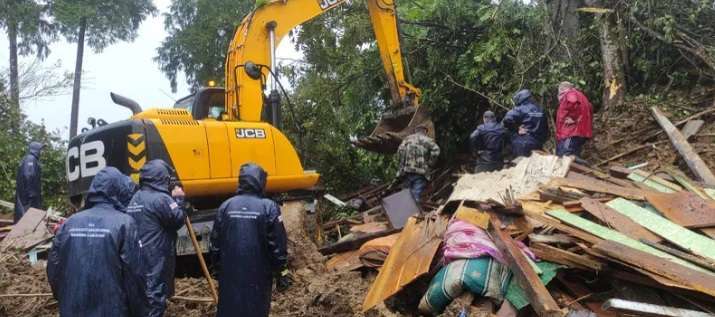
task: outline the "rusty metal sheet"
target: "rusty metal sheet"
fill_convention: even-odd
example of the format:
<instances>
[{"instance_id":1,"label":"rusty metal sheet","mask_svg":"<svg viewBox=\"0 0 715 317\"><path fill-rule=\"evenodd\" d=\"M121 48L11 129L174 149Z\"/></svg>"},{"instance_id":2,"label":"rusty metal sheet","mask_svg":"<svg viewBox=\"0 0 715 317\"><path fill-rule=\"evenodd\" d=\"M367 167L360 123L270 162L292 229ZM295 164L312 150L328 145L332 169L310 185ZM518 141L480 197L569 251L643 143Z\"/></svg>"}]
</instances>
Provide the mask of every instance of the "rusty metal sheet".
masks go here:
<instances>
[{"instance_id":1,"label":"rusty metal sheet","mask_svg":"<svg viewBox=\"0 0 715 317\"><path fill-rule=\"evenodd\" d=\"M363 303L363 311L367 311L393 295L420 276L428 272L434 256L442 240L442 236L447 227L448 219L442 216L437 216L430 218L419 221L414 217L410 217L390 252L376 279L371 286Z\"/></svg>"},{"instance_id":2,"label":"rusty metal sheet","mask_svg":"<svg viewBox=\"0 0 715 317\"><path fill-rule=\"evenodd\" d=\"M354 270L359 268L363 266L359 258L359 250L353 250L342 253L336 255L326 262L326 268L331 271L335 271L342 272Z\"/></svg>"},{"instance_id":3,"label":"rusty metal sheet","mask_svg":"<svg viewBox=\"0 0 715 317\"><path fill-rule=\"evenodd\" d=\"M682 226L690 228L703 228L715 226L715 201L709 200L705 200L690 192L683 191L671 194L657 193L652 193L647 195L647 200L667 218L676 223Z\"/></svg>"}]
</instances>

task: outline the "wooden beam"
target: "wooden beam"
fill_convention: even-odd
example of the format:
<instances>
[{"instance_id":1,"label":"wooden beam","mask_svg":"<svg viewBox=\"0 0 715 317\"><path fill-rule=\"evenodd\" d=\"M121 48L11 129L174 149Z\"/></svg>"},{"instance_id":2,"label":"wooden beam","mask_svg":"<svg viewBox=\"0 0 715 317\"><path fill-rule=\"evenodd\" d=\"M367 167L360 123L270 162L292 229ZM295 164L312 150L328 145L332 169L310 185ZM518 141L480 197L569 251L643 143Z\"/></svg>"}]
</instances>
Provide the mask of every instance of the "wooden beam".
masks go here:
<instances>
[{"instance_id":1,"label":"wooden beam","mask_svg":"<svg viewBox=\"0 0 715 317\"><path fill-rule=\"evenodd\" d=\"M645 195L644 191L638 189L619 186L590 177L584 176L584 178L552 178L550 182L546 186L552 187L559 186L563 186L575 188L593 192L605 193L624 198L638 200L645 200Z\"/></svg>"},{"instance_id":2,"label":"wooden beam","mask_svg":"<svg viewBox=\"0 0 715 317\"><path fill-rule=\"evenodd\" d=\"M653 242L658 242L662 241L662 238L650 232L626 216L621 214L604 204L596 200L589 198L583 198L581 201L581 206L590 214L604 223L631 238L638 240L645 240Z\"/></svg>"},{"instance_id":3,"label":"wooden beam","mask_svg":"<svg viewBox=\"0 0 715 317\"><path fill-rule=\"evenodd\" d=\"M588 256L579 255L568 251L545 244L537 243L533 243L528 247L535 253L538 258L548 261L572 267L595 271L601 271L603 266L602 263Z\"/></svg>"},{"instance_id":4,"label":"wooden beam","mask_svg":"<svg viewBox=\"0 0 715 317\"><path fill-rule=\"evenodd\" d=\"M645 244L657 249L698 265L702 267L710 270L715 272L715 261L700 257L687 253L681 251L658 243L654 243L647 240L641 239L640 241Z\"/></svg>"},{"instance_id":5,"label":"wooden beam","mask_svg":"<svg viewBox=\"0 0 715 317\"><path fill-rule=\"evenodd\" d=\"M699 155L695 151L682 134L657 107L652 107L651 110L656 120L668 136L672 144L683 158L692 172L707 185L715 186L715 176Z\"/></svg>"},{"instance_id":6,"label":"wooden beam","mask_svg":"<svg viewBox=\"0 0 715 317\"><path fill-rule=\"evenodd\" d=\"M634 249L614 241L604 241L593 246L596 250L603 253L609 257L627 263L636 267L656 274L662 276L706 294L715 296L715 276L694 270L673 262L651 254Z\"/></svg>"},{"instance_id":7,"label":"wooden beam","mask_svg":"<svg viewBox=\"0 0 715 317\"><path fill-rule=\"evenodd\" d=\"M538 315L544 317L564 315L560 308L541 281L526 257L516 245L511 237L507 233L502 230L502 223L495 214L490 214L490 230L496 246L499 248L519 285L524 291L528 300Z\"/></svg>"}]
</instances>

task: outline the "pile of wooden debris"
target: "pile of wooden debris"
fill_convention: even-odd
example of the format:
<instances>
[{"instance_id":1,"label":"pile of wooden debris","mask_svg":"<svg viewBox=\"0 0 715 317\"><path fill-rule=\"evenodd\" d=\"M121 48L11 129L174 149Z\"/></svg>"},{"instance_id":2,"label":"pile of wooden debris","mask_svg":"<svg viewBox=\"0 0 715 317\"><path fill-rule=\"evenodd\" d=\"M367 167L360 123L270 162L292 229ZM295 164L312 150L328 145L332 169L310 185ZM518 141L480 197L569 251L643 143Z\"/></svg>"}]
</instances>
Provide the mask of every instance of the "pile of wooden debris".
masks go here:
<instances>
[{"instance_id":1,"label":"pile of wooden debris","mask_svg":"<svg viewBox=\"0 0 715 317\"><path fill-rule=\"evenodd\" d=\"M615 316L621 314L673 316L707 316L715 313L715 180L711 172L681 134L657 109L652 109L654 115L698 182L694 181L675 167L662 167L653 172L613 165L606 171L575 163L572 159L536 154L519 162L515 167L491 173L461 175L446 199L431 202L435 209L410 205L400 192L388 196L359 216L341 223L347 225L348 237L320 249L322 253L333 256L328 262L328 269L339 271L380 269L366 296L362 309L368 311L383 302L399 301L414 313L421 295L427 291L427 283L446 263L445 246L446 232L455 221L462 221L486 232L513 275L506 293L519 288L518 296L507 296L505 301L488 301L475 299L473 294L466 295L468 300L454 301L458 312L476 311L494 313L500 316L532 315L547 316ZM527 254L534 254L537 260L533 262ZM463 241L461 246L469 246L470 241Z\"/></svg>"}]
</instances>

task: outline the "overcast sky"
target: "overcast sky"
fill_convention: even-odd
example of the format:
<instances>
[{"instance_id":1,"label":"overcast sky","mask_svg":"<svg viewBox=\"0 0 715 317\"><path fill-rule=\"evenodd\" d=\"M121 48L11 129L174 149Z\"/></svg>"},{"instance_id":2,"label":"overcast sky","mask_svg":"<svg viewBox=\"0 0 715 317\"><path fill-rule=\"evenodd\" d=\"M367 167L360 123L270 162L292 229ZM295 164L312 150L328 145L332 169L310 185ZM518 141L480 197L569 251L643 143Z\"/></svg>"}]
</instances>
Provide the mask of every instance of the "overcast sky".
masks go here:
<instances>
[{"instance_id":1,"label":"overcast sky","mask_svg":"<svg viewBox=\"0 0 715 317\"><path fill-rule=\"evenodd\" d=\"M127 118L132 114L128 109L113 104L109 96L110 91L135 99L143 108L158 107L171 107L174 101L188 94L189 90L182 75L178 81L177 94L171 93L169 82L152 59L156 54L156 49L167 34L164 29L162 13L168 11L170 0L155 0L154 3L160 12L157 16L148 18L141 24L137 39L132 42L119 42L106 48L100 53L96 53L91 49L85 48L79 118L79 129L87 126L86 121L88 117L102 118L108 122L112 122ZM66 138L68 134L71 104L71 89L65 95L22 102L21 107L30 120L37 122L44 122L50 130L60 130L61 137ZM76 44L62 40L51 45L51 52L43 65L53 65L59 61L63 72L73 72L76 53ZM0 69L7 70L9 64L8 41L7 35L4 31L0 33ZM300 54L295 51L287 38L280 44L277 57L300 58ZM30 63L35 59L31 56L20 58L21 65ZM240 21L243 17L236 17L236 21Z\"/></svg>"}]
</instances>

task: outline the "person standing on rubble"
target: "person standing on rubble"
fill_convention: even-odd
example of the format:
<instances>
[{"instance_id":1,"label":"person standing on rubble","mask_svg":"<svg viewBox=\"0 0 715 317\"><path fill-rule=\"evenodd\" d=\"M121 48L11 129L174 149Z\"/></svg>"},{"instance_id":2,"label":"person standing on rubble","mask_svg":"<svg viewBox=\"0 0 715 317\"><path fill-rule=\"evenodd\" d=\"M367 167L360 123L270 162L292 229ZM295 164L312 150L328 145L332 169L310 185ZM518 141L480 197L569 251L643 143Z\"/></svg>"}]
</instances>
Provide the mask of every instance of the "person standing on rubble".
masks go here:
<instances>
[{"instance_id":1,"label":"person standing on rubble","mask_svg":"<svg viewBox=\"0 0 715 317\"><path fill-rule=\"evenodd\" d=\"M559 84L558 89L559 106L556 119L556 139L557 143L556 152L557 156L573 156L580 157L583 145L592 137L592 106L587 97L570 82L565 81Z\"/></svg>"},{"instance_id":2,"label":"person standing on rubble","mask_svg":"<svg viewBox=\"0 0 715 317\"><path fill-rule=\"evenodd\" d=\"M398 179L402 179L409 188L413 198L418 202L427 184L432 166L435 164L440 153L440 147L427 135L428 129L423 126L418 126L415 130L415 132L404 139L398 148L397 153L399 168L397 175Z\"/></svg>"},{"instance_id":3,"label":"person standing on rubble","mask_svg":"<svg viewBox=\"0 0 715 317\"><path fill-rule=\"evenodd\" d=\"M515 157L529 156L533 150L540 150L549 136L548 120L542 108L534 102L531 91L527 89L522 89L512 97L515 107L507 113L502 122L504 126L512 131L511 143L512 147L512 151Z\"/></svg>"},{"instance_id":4,"label":"person standing on rubble","mask_svg":"<svg viewBox=\"0 0 715 317\"><path fill-rule=\"evenodd\" d=\"M167 300L174 295L174 284L176 260L176 251L177 231L184 225L186 216L183 206L184 202L184 193L181 187L170 188L171 182L171 168L164 160L156 159L146 163L140 170L140 189L133 197L127 209L127 214L133 217L137 224L140 239L144 250L142 258L145 278L147 282L146 296L149 307L147 317L159 317L163 316L167 306Z\"/></svg>"},{"instance_id":5,"label":"person standing on rubble","mask_svg":"<svg viewBox=\"0 0 715 317\"><path fill-rule=\"evenodd\" d=\"M123 212L131 198L135 187L130 178L122 174L115 167L105 167L94 176L88 192L83 210L71 216L63 223L54 239L47 261L47 276L53 295L58 302L60 316L104 317L146 316L144 291L145 283L141 269L141 244L134 219Z\"/></svg>"},{"instance_id":6,"label":"person standing on rubble","mask_svg":"<svg viewBox=\"0 0 715 317\"><path fill-rule=\"evenodd\" d=\"M502 169L503 165L503 160L502 153L505 141L506 131L501 124L497 122L495 115L492 111L486 111L483 115L483 124L479 125L472 133L469 138L470 147L472 153L478 156L475 166L475 173L496 171Z\"/></svg>"},{"instance_id":7,"label":"person standing on rubble","mask_svg":"<svg viewBox=\"0 0 715 317\"><path fill-rule=\"evenodd\" d=\"M236 316L249 317L264 317L269 315L271 302L272 278L275 277L278 291L284 291L293 283L287 268L287 237L279 206L276 202L264 197L267 175L261 167L252 163L241 165L237 194L223 203L218 209L211 233L211 256L218 271L219 291L219 298L216 317Z\"/></svg>"},{"instance_id":8,"label":"person standing on rubble","mask_svg":"<svg viewBox=\"0 0 715 317\"><path fill-rule=\"evenodd\" d=\"M41 176L41 168L39 160L41 151L44 146L38 142L31 142L28 147L28 152L22 160L17 170L16 179L16 187L14 211L14 223L18 222L29 208L33 208L42 209Z\"/></svg>"}]
</instances>

